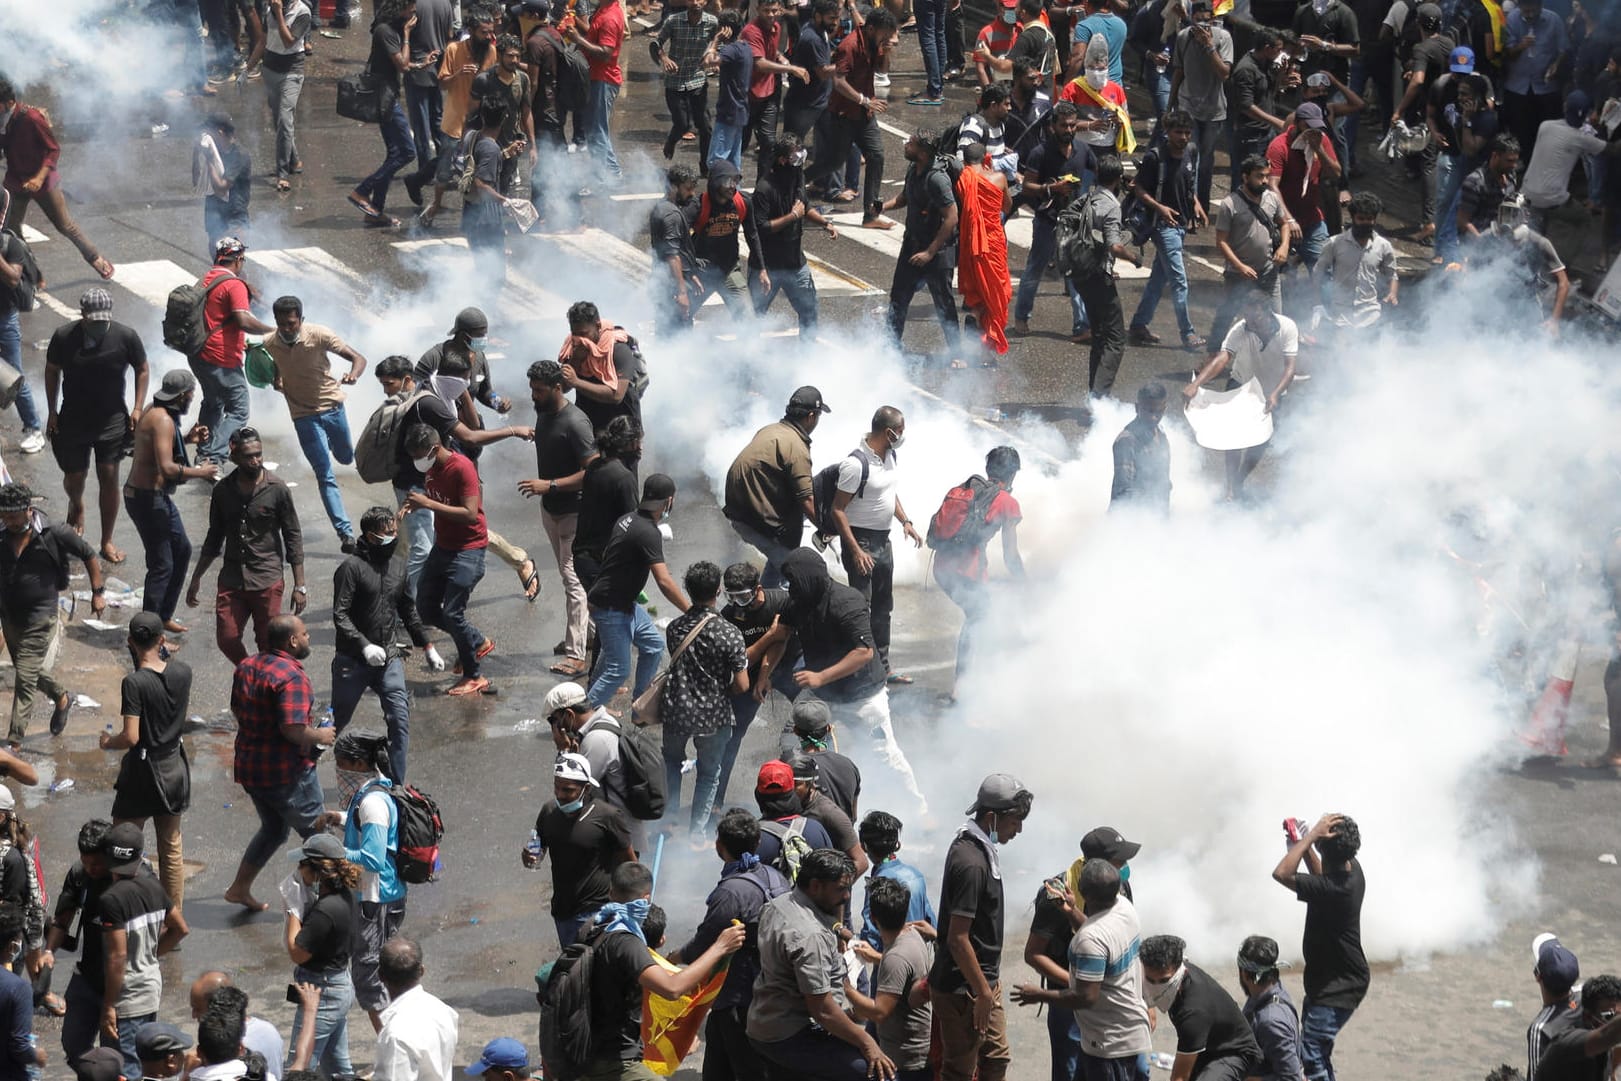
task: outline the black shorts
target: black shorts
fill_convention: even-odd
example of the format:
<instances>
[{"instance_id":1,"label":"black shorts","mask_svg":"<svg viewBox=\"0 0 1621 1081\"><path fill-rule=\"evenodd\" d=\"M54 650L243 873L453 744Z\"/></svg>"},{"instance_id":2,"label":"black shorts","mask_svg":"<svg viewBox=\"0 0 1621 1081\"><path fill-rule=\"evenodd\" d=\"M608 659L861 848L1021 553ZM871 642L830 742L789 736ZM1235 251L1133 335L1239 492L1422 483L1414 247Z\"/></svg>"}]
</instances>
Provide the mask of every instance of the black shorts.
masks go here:
<instances>
[{"instance_id":1,"label":"black shorts","mask_svg":"<svg viewBox=\"0 0 1621 1081\"><path fill-rule=\"evenodd\" d=\"M52 452L59 467L64 474L88 472L92 448L97 466L116 462L131 454L133 449L133 433L130 429L127 414L108 418L100 432L94 432L82 421L59 420L58 434L52 441Z\"/></svg>"}]
</instances>

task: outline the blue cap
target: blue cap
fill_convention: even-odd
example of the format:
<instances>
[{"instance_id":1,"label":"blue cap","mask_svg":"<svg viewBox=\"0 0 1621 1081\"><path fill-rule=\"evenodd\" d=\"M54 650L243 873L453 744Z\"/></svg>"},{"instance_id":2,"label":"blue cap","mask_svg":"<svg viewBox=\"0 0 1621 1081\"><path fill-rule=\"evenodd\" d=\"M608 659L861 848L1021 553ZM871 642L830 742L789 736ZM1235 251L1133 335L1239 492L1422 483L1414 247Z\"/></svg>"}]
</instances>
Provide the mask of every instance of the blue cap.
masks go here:
<instances>
[{"instance_id":1,"label":"blue cap","mask_svg":"<svg viewBox=\"0 0 1621 1081\"><path fill-rule=\"evenodd\" d=\"M527 1052L522 1042L512 1038L498 1038L485 1045L479 1060L467 1067L465 1073L471 1076L479 1076L492 1067L496 1068L525 1070L529 1066Z\"/></svg>"},{"instance_id":2,"label":"blue cap","mask_svg":"<svg viewBox=\"0 0 1621 1081\"><path fill-rule=\"evenodd\" d=\"M1473 49L1466 45L1458 45L1451 53L1449 57L1449 68L1452 73L1467 74L1473 73L1476 63L1476 56Z\"/></svg>"}]
</instances>

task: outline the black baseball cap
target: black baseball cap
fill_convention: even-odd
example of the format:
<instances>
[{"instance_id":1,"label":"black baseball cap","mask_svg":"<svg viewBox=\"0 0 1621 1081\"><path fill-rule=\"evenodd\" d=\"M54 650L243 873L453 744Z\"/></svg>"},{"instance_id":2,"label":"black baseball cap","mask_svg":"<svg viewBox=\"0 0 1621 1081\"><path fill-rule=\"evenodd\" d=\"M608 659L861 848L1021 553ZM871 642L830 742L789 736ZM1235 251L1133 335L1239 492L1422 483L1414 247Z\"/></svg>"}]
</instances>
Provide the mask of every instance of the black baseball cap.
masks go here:
<instances>
[{"instance_id":1,"label":"black baseball cap","mask_svg":"<svg viewBox=\"0 0 1621 1081\"><path fill-rule=\"evenodd\" d=\"M832 413L831 409L825 402L819 389L813 386L808 385L800 387L793 392L789 399L786 412L790 416L803 416L815 413Z\"/></svg>"},{"instance_id":2,"label":"black baseball cap","mask_svg":"<svg viewBox=\"0 0 1621 1081\"><path fill-rule=\"evenodd\" d=\"M648 476L644 481L640 506L651 507L660 505L676 495L676 485L672 478L665 474L657 473Z\"/></svg>"},{"instance_id":3,"label":"black baseball cap","mask_svg":"<svg viewBox=\"0 0 1621 1081\"><path fill-rule=\"evenodd\" d=\"M1080 843L1082 855L1088 859L1100 858L1111 861L1117 860L1126 861L1135 856L1140 850L1141 844L1126 840L1119 831L1111 827L1104 826L1093 829L1083 837Z\"/></svg>"}]
</instances>

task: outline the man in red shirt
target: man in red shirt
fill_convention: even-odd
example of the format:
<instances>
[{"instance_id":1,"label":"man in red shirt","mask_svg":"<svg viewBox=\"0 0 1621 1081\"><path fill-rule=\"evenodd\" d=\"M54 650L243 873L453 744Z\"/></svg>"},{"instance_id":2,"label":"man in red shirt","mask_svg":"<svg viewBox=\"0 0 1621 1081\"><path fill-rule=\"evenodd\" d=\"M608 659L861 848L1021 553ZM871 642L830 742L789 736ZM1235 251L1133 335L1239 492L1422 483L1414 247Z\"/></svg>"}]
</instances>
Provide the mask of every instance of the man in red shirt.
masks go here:
<instances>
[{"instance_id":1,"label":"man in red shirt","mask_svg":"<svg viewBox=\"0 0 1621 1081\"><path fill-rule=\"evenodd\" d=\"M987 544L998 531L1002 534L1002 559L1011 577L1023 579L1024 569L1017 541L1017 526L1023 514L1011 491L1021 464L1016 448L1004 445L993 448L986 456L985 475L972 477L964 485L973 492L973 503L966 513L971 516L983 504L982 516L976 521L965 518L954 537L938 546L932 570L937 584L964 613L958 640L953 689L947 697L955 702L956 690L967 670L974 624L982 620L990 607Z\"/></svg>"},{"instance_id":2,"label":"man in red shirt","mask_svg":"<svg viewBox=\"0 0 1621 1081\"><path fill-rule=\"evenodd\" d=\"M1268 182L1280 197L1293 222L1287 225L1300 247L1303 262L1308 270L1314 269L1329 239L1329 234L1320 191L1321 179L1325 171L1330 178L1339 178L1341 171L1331 140L1327 135L1327 125L1321 106L1307 101L1297 107L1290 125L1270 143L1266 155L1269 167Z\"/></svg>"},{"instance_id":3,"label":"man in red shirt","mask_svg":"<svg viewBox=\"0 0 1621 1081\"><path fill-rule=\"evenodd\" d=\"M238 237L222 237L215 246L215 264L197 284L208 293L204 307L204 323L209 335L199 354L187 361L201 388L202 398L198 422L209 430L209 438L199 451L199 464L212 463L223 465L228 459L231 436L249 420L248 386L243 371L246 333L274 334L277 328L258 319L250 312L250 289L240 276L247 248Z\"/></svg>"},{"instance_id":4,"label":"man in red shirt","mask_svg":"<svg viewBox=\"0 0 1621 1081\"><path fill-rule=\"evenodd\" d=\"M610 129L614 106L624 81L619 55L627 32L626 16L620 0L605 0L593 10L586 32L582 34L572 15L566 16L559 28L564 37L578 48L588 61L590 80L589 95L584 115L586 145L595 160L599 178L617 183L623 174L612 144Z\"/></svg>"},{"instance_id":5,"label":"man in red shirt","mask_svg":"<svg viewBox=\"0 0 1621 1081\"><path fill-rule=\"evenodd\" d=\"M749 46L753 59L749 90L749 116L743 138L745 149L752 134L756 148L759 174L770 168L779 111L778 74L790 75L804 83L811 82L807 69L792 64L782 51L781 4L776 0L757 0L755 18L741 30L740 39Z\"/></svg>"},{"instance_id":6,"label":"man in red shirt","mask_svg":"<svg viewBox=\"0 0 1621 1081\"><path fill-rule=\"evenodd\" d=\"M981 45L991 57L1005 58L1017 41L1023 26L1017 21L1017 0L1001 0L1000 18L988 23L980 30L976 39L974 63L978 87L984 88L996 80L988 62L978 55Z\"/></svg>"},{"instance_id":7,"label":"man in red shirt","mask_svg":"<svg viewBox=\"0 0 1621 1081\"><path fill-rule=\"evenodd\" d=\"M425 475L425 491L412 490L405 498L403 513L425 508L434 514L435 540L417 587L417 608L425 621L448 632L457 647L461 677L446 693L459 696L481 693L489 687L489 680L479 675L479 661L494 650L494 641L483 636L471 623L465 612L472 593L484 574L488 537L479 478L472 460L443 446L437 431L425 424L414 425L406 432L404 447L414 466Z\"/></svg>"},{"instance_id":8,"label":"man in red shirt","mask_svg":"<svg viewBox=\"0 0 1621 1081\"><path fill-rule=\"evenodd\" d=\"M832 176L842 176L852 142L860 147L865 162L862 227L888 229L894 224L882 217L882 180L884 165L883 137L877 117L888 109L886 102L874 97L874 75L887 56L898 33L895 18L886 7L875 7L862 26L846 36L834 51L835 76L827 114L827 138L817 137L817 157L808 175L824 180Z\"/></svg>"},{"instance_id":9,"label":"man in red shirt","mask_svg":"<svg viewBox=\"0 0 1621 1081\"><path fill-rule=\"evenodd\" d=\"M31 201L37 201L56 230L76 247L84 259L104 280L113 278L114 268L87 239L69 214L62 192L58 166L60 147L53 134L49 117L40 109L21 104L11 83L0 76L0 150L7 162L3 185L9 201L3 215L4 228L20 235L23 218Z\"/></svg>"}]
</instances>

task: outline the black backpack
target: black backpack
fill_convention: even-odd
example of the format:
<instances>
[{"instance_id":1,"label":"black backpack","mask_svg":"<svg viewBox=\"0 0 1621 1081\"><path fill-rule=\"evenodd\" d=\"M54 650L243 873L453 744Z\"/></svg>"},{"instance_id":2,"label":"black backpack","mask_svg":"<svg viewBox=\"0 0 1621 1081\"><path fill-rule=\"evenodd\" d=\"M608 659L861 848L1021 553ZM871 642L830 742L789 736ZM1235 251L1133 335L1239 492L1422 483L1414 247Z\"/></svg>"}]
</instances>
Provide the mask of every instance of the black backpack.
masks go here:
<instances>
[{"instance_id":1,"label":"black backpack","mask_svg":"<svg viewBox=\"0 0 1621 1081\"><path fill-rule=\"evenodd\" d=\"M578 47L562 38L554 29L549 29L548 36L557 54L555 99L560 122L566 114L579 112L586 107L590 82L589 64Z\"/></svg>"},{"instance_id":2,"label":"black backpack","mask_svg":"<svg viewBox=\"0 0 1621 1081\"><path fill-rule=\"evenodd\" d=\"M539 1044L544 1074L548 1081L578 1081L590 1066L592 1054L591 986L595 946L602 936L601 928L591 927L582 932L581 938L565 949L552 965L550 974L538 996L540 1000Z\"/></svg>"},{"instance_id":3,"label":"black backpack","mask_svg":"<svg viewBox=\"0 0 1621 1081\"><path fill-rule=\"evenodd\" d=\"M838 528L832 515L838 490L837 484L842 460L821 469L813 478L813 501L816 514L814 521L817 533L829 538L838 536ZM853 450L847 457L856 459L860 464L860 481L854 494L857 499L863 497L870 472L870 463L866 456Z\"/></svg>"},{"instance_id":4,"label":"black backpack","mask_svg":"<svg viewBox=\"0 0 1621 1081\"><path fill-rule=\"evenodd\" d=\"M179 285L170 292L161 325L164 344L190 359L198 356L209 340L224 327L224 323L211 329L207 325L205 308L208 296L225 281L236 280L235 275L227 273L219 276L205 288L195 283Z\"/></svg>"},{"instance_id":5,"label":"black backpack","mask_svg":"<svg viewBox=\"0 0 1621 1081\"><path fill-rule=\"evenodd\" d=\"M1099 189L1095 187L1083 196L1075 200L1059 214L1056 227L1057 241L1056 263L1061 274L1074 279L1087 279L1102 276L1108 268L1108 248L1097 212Z\"/></svg>"},{"instance_id":6,"label":"black backpack","mask_svg":"<svg viewBox=\"0 0 1621 1081\"><path fill-rule=\"evenodd\" d=\"M21 271L21 278L17 285L9 288L12 304L20 314L33 311L37 304L37 292L43 288L43 277L29 245L19 234L4 229L0 234L0 250L6 262L18 266Z\"/></svg>"},{"instance_id":7,"label":"black backpack","mask_svg":"<svg viewBox=\"0 0 1621 1081\"><path fill-rule=\"evenodd\" d=\"M645 729L633 725L628 727L610 716L592 723L611 723L618 734L619 759L625 788L626 810L634 818L645 821L653 821L663 817L666 801L666 785L662 751Z\"/></svg>"}]
</instances>

